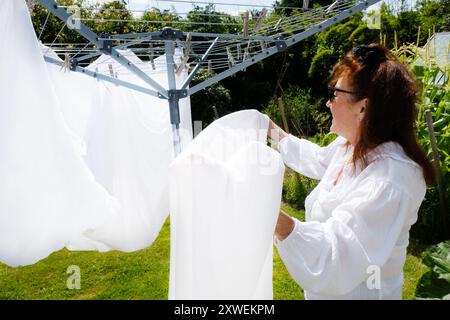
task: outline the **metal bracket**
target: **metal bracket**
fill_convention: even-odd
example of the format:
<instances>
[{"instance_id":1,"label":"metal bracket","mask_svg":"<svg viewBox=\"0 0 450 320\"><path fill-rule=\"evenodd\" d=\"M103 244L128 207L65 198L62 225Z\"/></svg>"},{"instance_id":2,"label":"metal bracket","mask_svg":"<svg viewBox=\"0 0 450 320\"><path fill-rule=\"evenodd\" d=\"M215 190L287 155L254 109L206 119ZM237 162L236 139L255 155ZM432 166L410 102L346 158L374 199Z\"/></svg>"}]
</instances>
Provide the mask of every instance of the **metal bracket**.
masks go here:
<instances>
[{"instance_id":1,"label":"metal bracket","mask_svg":"<svg viewBox=\"0 0 450 320\"><path fill-rule=\"evenodd\" d=\"M73 58L71 58L70 61L70 70L73 71L77 71L78 61L77 59Z\"/></svg>"},{"instance_id":2,"label":"metal bracket","mask_svg":"<svg viewBox=\"0 0 450 320\"><path fill-rule=\"evenodd\" d=\"M179 30L166 27L161 31L161 38L165 40L175 40L184 38L184 34L183 32Z\"/></svg>"},{"instance_id":3,"label":"metal bracket","mask_svg":"<svg viewBox=\"0 0 450 320\"><path fill-rule=\"evenodd\" d=\"M176 89L172 90L168 90L167 92L168 94L168 98L165 97L165 96L158 92L158 97L162 99L168 99L166 100L175 99L180 99L184 98L188 96L188 90L186 89Z\"/></svg>"},{"instance_id":4,"label":"metal bracket","mask_svg":"<svg viewBox=\"0 0 450 320\"><path fill-rule=\"evenodd\" d=\"M112 41L114 40L110 39L110 34L101 34L101 38L103 38L104 39L100 40L101 43L101 47L99 49L102 53L110 55L112 52L112 48L113 46Z\"/></svg>"},{"instance_id":5,"label":"metal bracket","mask_svg":"<svg viewBox=\"0 0 450 320\"><path fill-rule=\"evenodd\" d=\"M181 89L177 90L175 89L173 90L168 90L168 96L169 106L170 118L171 124L175 125L179 125L180 123L179 101L179 99L184 98L188 96L188 90L186 89ZM160 95L158 92L158 96L162 97Z\"/></svg>"},{"instance_id":6,"label":"metal bracket","mask_svg":"<svg viewBox=\"0 0 450 320\"><path fill-rule=\"evenodd\" d=\"M277 49L277 52L282 52L286 50L287 48L287 44L282 35L279 35L275 37L275 41Z\"/></svg>"}]
</instances>

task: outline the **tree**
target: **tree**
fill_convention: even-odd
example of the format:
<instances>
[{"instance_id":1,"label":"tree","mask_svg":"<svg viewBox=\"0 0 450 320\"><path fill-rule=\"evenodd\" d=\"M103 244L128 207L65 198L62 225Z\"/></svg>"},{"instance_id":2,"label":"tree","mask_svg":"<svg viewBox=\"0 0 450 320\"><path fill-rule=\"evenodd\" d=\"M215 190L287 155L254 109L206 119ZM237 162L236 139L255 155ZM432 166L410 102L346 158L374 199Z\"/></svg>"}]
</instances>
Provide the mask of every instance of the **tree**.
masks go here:
<instances>
[{"instance_id":1,"label":"tree","mask_svg":"<svg viewBox=\"0 0 450 320\"><path fill-rule=\"evenodd\" d=\"M427 35L428 30L433 30L434 27L437 32L450 31L450 0L421 0L418 5L421 19L422 28Z\"/></svg>"},{"instance_id":2,"label":"tree","mask_svg":"<svg viewBox=\"0 0 450 320\"><path fill-rule=\"evenodd\" d=\"M144 13L140 20L145 21L158 21L152 24L146 24L144 25L146 32L150 32L160 30L165 27L179 28L179 24L170 22L175 21L180 21L181 19L174 10L168 10L166 9L162 11L158 8L152 7L151 9Z\"/></svg>"},{"instance_id":3,"label":"tree","mask_svg":"<svg viewBox=\"0 0 450 320\"><path fill-rule=\"evenodd\" d=\"M40 35L40 40L44 43L60 42L65 43L83 43L87 40L76 32L76 31L69 28L58 18L54 15L50 13L38 2L36 2L34 9L31 15L33 26L38 36ZM61 6L74 6L82 8L86 0L62 0L57 3ZM81 17L87 18L91 17L89 10L81 9L80 11Z\"/></svg>"},{"instance_id":4,"label":"tree","mask_svg":"<svg viewBox=\"0 0 450 320\"><path fill-rule=\"evenodd\" d=\"M209 4L204 7L194 5L192 10L188 12L186 21L192 23L186 25L185 30L188 31L203 33L228 33L235 34L241 32L240 27L241 23L235 18L227 14L218 12L215 10L215 6L213 4Z\"/></svg>"},{"instance_id":5,"label":"tree","mask_svg":"<svg viewBox=\"0 0 450 320\"><path fill-rule=\"evenodd\" d=\"M304 4L308 4L308 8L316 7L320 7L329 5L335 1L336 0L309 0L305 2L304 0L282 0L278 1L275 1L274 7L276 13L287 15L290 15L294 9L292 8L303 8Z\"/></svg>"},{"instance_id":6,"label":"tree","mask_svg":"<svg viewBox=\"0 0 450 320\"><path fill-rule=\"evenodd\" d=\"M365 23L362 19L364 14L358 13L339 24L333 25L325 31L317 35L316 45L317 49L316 53L312 59L308 73L309 78L318 86L324 86L324 81L328 80L332 66L347 52L354 46L359 44L375 42L379 38L378 31L368 29Z\"/></svg>"},{"instance_id":7,"label":"tree","mask_svg":"<svg viewBox=\"0 0 450 320\"><path fill-rule=\"evenodd\" d=\"M133 23L134 19L133 15L127 10L126 6L123 2L115 0L111 2L102 4L99 10L95 13L93 18L96 19L95 23L91 26L94 32L100 35L103 34L123 34L136 32L140 30L140 27L138 23ZM107 20L103 22L100 20L104 19ZM111 21L106 21L108 20L113 20Z\"/></svg>"},{"instance_id":8,"label":"tree","mask_svg":"<svg viewBox=\"0 0 450 320\"><path fill-rule=\"evenodd\" d=\"M220 84L216 83L198 92L191 96L191 106L192 120L197 121L202 120L204 128L217 118L229 113L231 108L231 98L229 90ZM192 80L192 86L206 80L211 76L204 70L200 70L196 77Z\"/></svg>"}]
</instances>

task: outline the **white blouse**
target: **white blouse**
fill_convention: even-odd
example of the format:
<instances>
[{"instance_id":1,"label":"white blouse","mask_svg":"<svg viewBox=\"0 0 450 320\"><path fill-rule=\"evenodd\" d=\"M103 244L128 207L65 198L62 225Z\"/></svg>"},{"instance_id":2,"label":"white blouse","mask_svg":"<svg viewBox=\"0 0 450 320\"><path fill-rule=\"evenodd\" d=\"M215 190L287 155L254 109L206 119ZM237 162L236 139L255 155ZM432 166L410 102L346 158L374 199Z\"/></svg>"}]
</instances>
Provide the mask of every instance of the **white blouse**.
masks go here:
<instances>
[{"instance_id":1,"label":"white blouse","mask_svg":"<svg viewBox=\"0 0 450 320\"><path fill-rule=\"evenodd\" d=\"M295 226L292 232L282 241L274 239L279 253L293 279L304 289L306 299L402 299L403 269L406 258L410 226L416 222L418 210L425 196L426 188L421 167L409 158L398 143L388 142L381 144L368 154L369 165L362 171L358 168L353 172L353 165L349 163L353 148L345 145L346 139L339 136L332 143L325 147L321 147L307 140L288 135L279 142L278 149L286 165L301 174L314 179L320 179L320 183L308 196L305 201L306 223L295 219ZM342 168L343 173L337 185L332 185Z\"/></svg>"}]
</instances>

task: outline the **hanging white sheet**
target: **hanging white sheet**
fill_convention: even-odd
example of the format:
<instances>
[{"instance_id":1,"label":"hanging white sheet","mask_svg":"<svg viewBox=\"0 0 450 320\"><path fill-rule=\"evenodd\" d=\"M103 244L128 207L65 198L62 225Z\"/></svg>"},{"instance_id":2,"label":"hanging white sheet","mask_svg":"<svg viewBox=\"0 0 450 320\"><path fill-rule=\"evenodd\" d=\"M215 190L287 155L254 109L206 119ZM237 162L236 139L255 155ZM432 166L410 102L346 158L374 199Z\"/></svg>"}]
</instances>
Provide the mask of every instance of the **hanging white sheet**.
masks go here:
<instances>
[{"instance_id":1,"label":"hanging white sheet","mask_svg":"<svg viewBox=\"0 0 450 320\"><path fill-rule=\"evenodd\" d=\"M9 45L8 50L0 50L0 100L0 261L13 266L31 264L64 247L74 250L116 250L130 251L144 248L153 242L168 214L167 167L173 158L172 137L167 101L94 79L75 72L63 72L59 66L44 62L24 1L6 0L0 3L0 39ZM192 139L189 98L180 100L182 136L182 145L187 144ZM161 76L158 81L167 83L167 77ZM176 81L181 82L186 75L185 71ZM44 54L56 56L44 48Z\"/></svg>"},{"instance_id":2,"label":"hanging white sheet","mask_svg":"<svg viewBox=\"0 0 450 320\"><path fill-rule=\"evenodd\" d=\"M83 236L83 231L97 226L117 209L118 204L96 180L85 164L79 146L75 143L65 122L37 41L26 6L24 1L7 0L0 2L0 24L1 42L9 47L0 49L0 240L0 261L12 266L31 264L68 245L104 249L104 246Z\"/></svg>"},{"instance_id":3,"label":"hanging white sheet","mask_svg":"<svg viewBox=\"0 0 450 320\"><path fill-rule=\"evenodd\" d=\"M273 235L280 205L284 165L278 153L266 145L268 119L256 110L247 110L228 115L216 121L199 134L187 148L174 160L169 169L170 213L171 211L171 254L169 299L272 299L272 277Z\"/></svg>"}]
</instances>

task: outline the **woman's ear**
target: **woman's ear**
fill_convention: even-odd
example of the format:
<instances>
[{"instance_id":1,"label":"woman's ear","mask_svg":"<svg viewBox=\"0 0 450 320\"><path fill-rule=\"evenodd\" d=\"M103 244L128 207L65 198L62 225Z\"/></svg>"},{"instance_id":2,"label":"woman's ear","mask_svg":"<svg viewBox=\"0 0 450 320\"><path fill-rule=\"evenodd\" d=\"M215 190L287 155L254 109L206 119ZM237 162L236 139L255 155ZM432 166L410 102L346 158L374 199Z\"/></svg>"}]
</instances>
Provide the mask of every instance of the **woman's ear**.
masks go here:
<instances>
[{"instance_id":1,"label":"woman's ear","mask_svg":"<svg viewBox=\"0 0 450 320\"><path fill-rule=\"evenodd\" d=\"M366 109L368 105L368 100L366 97L363 101L363 105L360 111L360 113L363 113Z\"/></svg>"},{"instance_id":2,"label":"woman's ear","mask_svg":"<svg viewBox=\"0 0 450 320\"><path fill-rule=\"evenodd\" d=\"M361 105L360 106L359 113L357 114L357 118L358 122L361 122L365 115L364 112L366 109L368 104L368 100L367 98L363 100Z\"/></svg>"}]
</instances>

